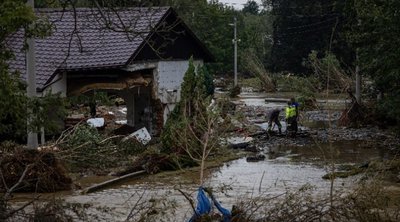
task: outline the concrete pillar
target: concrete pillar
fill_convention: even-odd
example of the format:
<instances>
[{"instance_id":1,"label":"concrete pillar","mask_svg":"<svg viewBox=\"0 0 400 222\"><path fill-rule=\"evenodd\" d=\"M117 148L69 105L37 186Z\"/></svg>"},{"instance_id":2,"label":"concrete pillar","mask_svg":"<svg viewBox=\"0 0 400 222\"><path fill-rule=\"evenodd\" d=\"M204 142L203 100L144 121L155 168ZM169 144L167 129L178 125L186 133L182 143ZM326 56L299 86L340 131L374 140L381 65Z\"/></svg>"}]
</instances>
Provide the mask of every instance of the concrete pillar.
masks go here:
<instances>
[{"instance_id":1,"label":"concrete pillar","mask_svg":"<svg viewBox=\"0 0 400 222\"><path fill-rule=\"evenodd\" d=\"M37 96L36 93L36 74L35 43L35 39L33 38L28 38L27 41L28 49L26 53L26 60L27 82L27 96L33 98ZM37 149L38 147L38 134L28 129L27 136L27 148L30 149ZM28 0L27 4L34 10L34 0ZM28 124L29 125L32 121L32 117L28 116L27 120Z\"/></svg>"},{"instance_id":2,"label":"concrete pillar","mask_svg":"<svg viewBox=\"0 0 400 222\"><path fill-rule=\"evenodd\" d=\"M45 132L44 127L41 127L40 134L41 132L41 145L45 145Z\"/></svg>"},{"instance_id":3,"label":"concrete pillar","mask_svg":"<svg viewBox=\"0 0 400 222\"><path fill-rule=\"evenodd\" d=\"M131 126L134 126L135 124L135 102L134 97L132 94L131 96L126 99L125 99L127 106L127 124Z\"/></svg>"},{"instance_id":4,"label":"concrete pillar","mask_svg":"<svg viewBox=\"0 0 400 222\"><path fill-rule=\"evenodd\" d=\"M128 90L124 90L121 94L121 96L124 100L126 104L127 110L126 119L127 117L127 124L130 126L134 126L135 124L135 98L133 93Z\"/></svg>"}]
</instances>

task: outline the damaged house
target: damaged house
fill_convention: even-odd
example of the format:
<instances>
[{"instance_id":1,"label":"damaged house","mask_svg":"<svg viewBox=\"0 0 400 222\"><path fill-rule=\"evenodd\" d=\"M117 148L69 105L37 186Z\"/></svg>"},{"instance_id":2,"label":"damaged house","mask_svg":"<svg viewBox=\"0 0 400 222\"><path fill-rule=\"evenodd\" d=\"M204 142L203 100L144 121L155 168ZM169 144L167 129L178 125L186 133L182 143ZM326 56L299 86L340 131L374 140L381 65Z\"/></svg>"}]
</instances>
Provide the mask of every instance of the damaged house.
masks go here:
<instances>
[{"instance_id":1,"label":"damaged house","mask_svg":"<svg viewBox=\"0 0 400 222\"><path fill-rule=\"evenodd\" d=\"M52 34L42 39L35 39L36 73L37 91L38 97L48 92L60 93L64 96L77 95L95 90L100 90L119 95L127 103L127 117L128 125L133 126L140 125L144 126L154 135L158 135L164 124L168 115L179 100L180 88L185 73L188 67L189 58L193 56L194 64L213 61L212 55L170 7L158 7L155 8L102 9L78 8L74 10L50 9L37 9L36 14L41 18L48 20L52 27ZM24 46L24 35L21 31L10 37L8 44L15 54L15 60L10 61L11 69L20 71L22 78L26 79L26 60Z\"/></svg>"}]
</instances>

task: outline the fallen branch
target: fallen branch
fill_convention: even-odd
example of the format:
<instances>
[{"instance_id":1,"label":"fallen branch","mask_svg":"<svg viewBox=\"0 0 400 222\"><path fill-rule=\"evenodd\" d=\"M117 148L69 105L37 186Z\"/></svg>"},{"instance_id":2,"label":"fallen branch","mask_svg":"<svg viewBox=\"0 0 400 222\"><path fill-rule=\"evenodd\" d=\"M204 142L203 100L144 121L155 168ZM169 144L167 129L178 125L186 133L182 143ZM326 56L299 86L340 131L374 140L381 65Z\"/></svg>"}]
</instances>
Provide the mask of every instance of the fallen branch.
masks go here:
<instances>
[{"instance_id":1,"label":"fallen branch","mask_svg":"<svg viewBox=\"0 0 400 222\"><path fill-rule=\"evenodd\" d=\"M195 208L193 199L191 198L185 193L183 191L179 189L176 190L179 191L185 198L186 199L188 200L194 212L195 212Z\"/></svg>"},{"instance_id":2,"label":"fallen branch","mask_svg":"<svg viewBox=\"0 0 400 222\"><path fill-rule=\"evenodd\" d=\"M7 200L14 190L22 183L25 178L28 171L32 165L31 164L27 166L26 166L24 170L17 183L14 184L11 188L7 190L4 196L4 200L5 199Z\"/></svg>"}]
</instances>

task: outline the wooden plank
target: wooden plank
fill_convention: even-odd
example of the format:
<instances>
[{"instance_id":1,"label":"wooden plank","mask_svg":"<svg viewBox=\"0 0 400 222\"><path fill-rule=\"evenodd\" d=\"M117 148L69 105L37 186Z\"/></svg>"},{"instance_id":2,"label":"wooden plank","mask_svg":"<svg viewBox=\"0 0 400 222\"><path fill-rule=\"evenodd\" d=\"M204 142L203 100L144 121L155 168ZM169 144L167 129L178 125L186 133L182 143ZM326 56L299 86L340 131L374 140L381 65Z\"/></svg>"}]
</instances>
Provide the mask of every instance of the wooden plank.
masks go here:
<instances>
[{"instance_id":1,"label":"wooden plank","mask_svg":"<svg viewBox=\"0 0 400 222\"><path fill-rule=\"evenodd\" d=\"M131 177L139 176L144 174L147 172L144 170L140 170L142 171L139 171L124 175L120 177L115 178L98 184L96 184L85 189L81 192L81 194L85 194L94 192L98 190L106 187Z\"/></svg>"}]
</instances>

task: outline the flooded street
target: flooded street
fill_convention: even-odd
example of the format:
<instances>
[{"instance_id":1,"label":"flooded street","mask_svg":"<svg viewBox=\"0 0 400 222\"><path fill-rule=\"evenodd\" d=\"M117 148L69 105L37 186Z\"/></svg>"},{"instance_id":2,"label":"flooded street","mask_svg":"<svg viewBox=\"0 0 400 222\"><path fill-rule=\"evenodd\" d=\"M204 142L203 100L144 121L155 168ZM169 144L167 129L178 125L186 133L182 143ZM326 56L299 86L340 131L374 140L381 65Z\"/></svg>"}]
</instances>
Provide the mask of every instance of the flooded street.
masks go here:
<instances>
[{"instance_id":1,"label":"flooded street","mask_svg":"<svg viewBox=\"0 0 400 222\"><path fill-rule=\"evenodd\" d=\"M258 0L116 0L110 1L72 0L2 0L0 4L0 193L0 222L281 222L369 222L400 222L400 51L399 44L400 0L382 1L350 1L342 0L322 1Z\"/></svg>"},{"instance_id":2,"label":"flooded street","mask_svg":"<svg viewBox=\"0 0 400 222\"><path fill-rule=\"evenodd\" d=\"M324 123L337 120L339 114L316 111L304 112L300 130L309 133L307 137L292 138L284 136L268 136L265 132L267 125L267 113L274 108L284 108L287 99L277 98L266 98L262 95L246 95L235 101L237 105L236 112L242 112L246 118L243 127L249 126L259 134L254 137L247 137L248 133L235 132L230 136L239 138L243 137L265 158L255 161L249 159L257 154L239 150L236 160L224 163L218 167L209 167L205 173L205 187L213 188L213 193L222 206L230 210L233 205L258 198L282 197L289 192L295 192L300 190L305 186L311 187L312 195L316 197L328 197L331 187L331 181L322 178L328 173L334 171L340 171L341 166L352 166L357 168L370 161L392 158L389 154L359 138L368 138L368 131L344 132L327 144L323 138L328 138L330 134L325 128L326 124L316 126L304 125L316 119ZM196 202L196 197L199 184L199 169L195 168L178 171L171 171L130 179L93 193L82 194L80 189L70 193L55 193L56 198L64 199L67 203L77 203L91 206L88 211L98 221L124 221L128 219L135 222L143 212L154 221L186 221L193 215L193 210L188 198L192 198ZM334 191L340 194L349 192L361 175L357 175L346 178L338 178L334 180ZM105 180L112 177L87 176L77 182L84 188ZM286 124L282 121L284 132ZM282 119L285 112L280 113ZM152 208L151 212L145 211Z\"/></svg>"},{"instance_id":3,"label":"flooded street","mask_svg":"<svg viewBox=\"0 0 400 222\"><path fill-rule=\"evenodd\" d=\"M283 194L287 191L295 191L306 185L312 185L315 195L328 195L330 188L330 181L321 178L330 170L326 167L326 157L315 147L310 147L277 148L273 153L267 154L266 160L255 162L248 162L243 158L226 163L222 167L213 169L209 173L205 185L207 187L212 187L215 195L224 207L229 208L241 201L261 196L277 196ZM162 202L167 206L163 209L165 221L185 221L193 214L189 202L177 189L188 193L194 199L198 186L196 182L199 173L194 171L187 174L176 173L164 176L149 176L139 179L133 179L105 190L86 195L74 194L66 198L69 202L90 203L97 207L113 207L112 216L105 214L103 218L119 221L125 220L130 211L143 194L141 201L147 202L151 200ZM358 164L370 159L381 157L377 150L361 148L358 143L350 143L346 145L342 144L333 145L341 153L335 159L335 163ZM341 192L350 187L358 177L335 179L335 189Z\"/></svg>"},{"instance_id":4,"label":"flooded street","mask_svg":"<svg viewBox=\"0 0 400 222\"><path fill-rule=\"evenodd\" d=\"M331 182L321 178L331 170L331 166L337 167L341 164L360 165L371 160L387 158L387 155L374 148L365 145L364 141L343 141L330 144L322 143L317 144L311 143L299 146L279 145L279 141L272 146L268 141L259 140L257 145L266 159L256 162L248 162L245 157L225 163L220 167L208 170L205 186L213 188L214 194L224 207L230 209L234 205L242 201L262 196L278 196L288 191L295 191L306 185L311 185L316 196L323 196L329 194ZM121 184L95 193L82 195L78 193L65 197L68 202L89 203L96 207L109 207L113 209L103 215L104 220L124 221L132 210L140 206L147 207L153 203L159 203L157 220L164 221L186 221L193 213L189 202L179 190L184 192L194 199L198 188L198 171L192 171L184 173L178 171L173 173L162 173L148 176L138 179L132 179ZM279 107L283 107L284 103L280 101L266 103L264 98L251 98L247 97L239 102L255 109L267 109ZM334 183L334 189L340 192L345 192L346 188L350 188L358 176L341 179L336 179ZM266 123L260 123L259 127L264 128ZM96 214L103 214L101 210ZM283 140L286 138L277 138Z\"/></svg>"}]
</instances>

